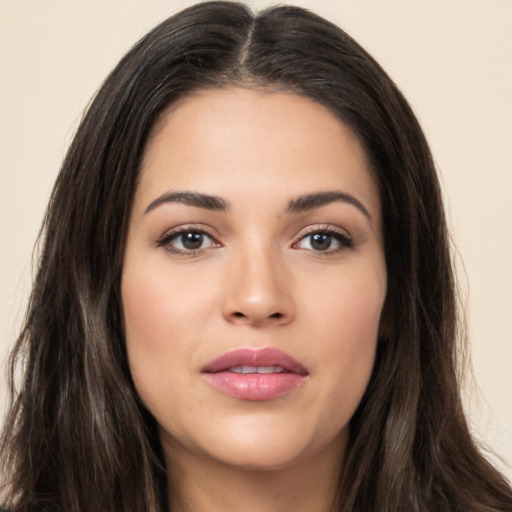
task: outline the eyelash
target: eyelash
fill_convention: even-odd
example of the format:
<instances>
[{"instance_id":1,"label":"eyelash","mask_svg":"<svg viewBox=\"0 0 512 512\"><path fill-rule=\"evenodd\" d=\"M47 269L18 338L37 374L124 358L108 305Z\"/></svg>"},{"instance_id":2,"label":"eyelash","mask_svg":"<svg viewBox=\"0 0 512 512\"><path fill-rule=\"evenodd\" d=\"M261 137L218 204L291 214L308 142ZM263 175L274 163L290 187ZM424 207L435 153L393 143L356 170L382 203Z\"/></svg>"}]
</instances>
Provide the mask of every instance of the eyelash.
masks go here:
<instances>
[{"instance_id":1,"label":"eyelash","mask_svg":"<svg viewBox=\"0 0 512 512\"><path fill-rule=\"evenodd\" d=\"M217 242L213 236L209 234L206 230L193 227L182 226L164 234L161 238L157 240L156 245L158 247L164 247L168 252L179 255L191 257L196 256L206 248L190 249L183 249L177 248L172 245L172 242L187 234L201 235L203 237L208 237L212 242L212 247L219 247L222 245Z\"/></svg>"},{"instance_id":2,"label":"eyelash","mask_svg":"<svg viewBox=\"0 0 512 512\"><path fill-rule=\"evenodd\" d=\"M216 241L214 237L205 230L194 227L183 226L166 233L156 241L156 247L164 247L168 252L179 255L189 257L197 256L202 251L209 248L221 247L220 243ZM324 250L305 249L319 256L326 256L338 253L354 247L354 241L348 236L330 227L329 226L312 228L307 232L302 234L300 238L292 244L292 248L300 248L298 244L315 235L321 235L330 237L336 241L339 245L333 249L329 248ZM209 238L212 245L209 247L202 247L195 249L178 248L173 246L172 242L187 234L198 235Z\"/></svg>"},{"instance_id":3,"label":"eyelash","mask_svg":"<svg viewBox=\"0 0 512 512\"><path fill-rule=\"evenodd\" d=\"M292 247L296 247L301 242L316 235L321 235L333 238L339 245L333 249L320 250L306 249L314 253L315 256L324 257L342 252L347 249L350 249L354 247L354 241L348 235L328 226L322 226L318 227L315 227L302 234L298 241L293 243Z\"/></svg>"}]
</instances>

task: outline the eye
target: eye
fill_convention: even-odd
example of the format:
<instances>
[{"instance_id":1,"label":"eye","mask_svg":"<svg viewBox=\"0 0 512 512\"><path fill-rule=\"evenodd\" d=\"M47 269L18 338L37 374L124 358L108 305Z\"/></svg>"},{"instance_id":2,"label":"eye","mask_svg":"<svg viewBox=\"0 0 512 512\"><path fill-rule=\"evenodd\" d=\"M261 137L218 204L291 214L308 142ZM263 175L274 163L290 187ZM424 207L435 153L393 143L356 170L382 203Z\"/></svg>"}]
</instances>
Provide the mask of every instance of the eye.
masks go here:
<instances>
[{"instance_id":1,"label":"eye","mask_svg":"<svg viewBox=\"0 0 512 512\"><path fill-rule=\"evenodd\" d=\"M298 248L317 252L332 253L342 251L343 249L353 247L353 241L347 236L341 233L336 232L332 230L317 230L307 234L294 244L294 248Z\"/></svg>"},{"instance_id":2,"label":"eye","mask_svg":"<svg viewBox=\"0 0 512 512\"><path fill-rule=\"evenodd\" d=\"M163 246L169 251L175 253L187 254L194 253L201 250L219 246L219 244L207 233L201 230L185 228L165 234L157 243L158 246Z\"/></svg>"}]
</instances>

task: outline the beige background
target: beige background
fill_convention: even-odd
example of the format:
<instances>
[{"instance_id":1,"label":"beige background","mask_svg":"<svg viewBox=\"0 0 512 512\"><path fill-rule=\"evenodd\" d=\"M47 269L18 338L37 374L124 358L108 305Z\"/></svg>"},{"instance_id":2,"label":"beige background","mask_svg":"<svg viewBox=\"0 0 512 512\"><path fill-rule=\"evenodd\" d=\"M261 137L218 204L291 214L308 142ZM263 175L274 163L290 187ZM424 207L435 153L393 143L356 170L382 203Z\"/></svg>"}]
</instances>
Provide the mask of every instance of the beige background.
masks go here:
<instances>
[{"instance_id":1,"label":"beige background","mask_svg":"<svg viewBox=\"0 0 512 512\"><path fill-rule=\"evenodd\" d=\"M424 126L442 175L453 238L465 266L460 265L463 292L468 298L469 328L476 383L467 387L469 416L478 438L504 459L499 463L512 480L512 340L512 0L295 0L299 4L326 16L347 30L376 57L404 91ZM32 248L56 172L84 107L105 76L132 43L162 18L194 2L182 0L44 0L0 0L0 364L5 365L6 355L15 338L30 287ZM5 382L0 380L0 412L4 411ZM259 8L270 2L254 0L250 4Z\"/></svg>"}]
</instances>

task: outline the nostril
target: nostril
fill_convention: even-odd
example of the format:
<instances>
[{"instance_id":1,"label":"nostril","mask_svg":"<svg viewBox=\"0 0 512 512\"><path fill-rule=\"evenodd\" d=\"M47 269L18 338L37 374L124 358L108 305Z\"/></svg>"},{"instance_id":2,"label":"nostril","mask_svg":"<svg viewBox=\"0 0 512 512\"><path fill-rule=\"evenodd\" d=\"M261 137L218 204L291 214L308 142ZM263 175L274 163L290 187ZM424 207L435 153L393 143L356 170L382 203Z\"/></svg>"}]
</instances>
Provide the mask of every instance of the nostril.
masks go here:
<instances>
[{"instance_id":1,"label":"nostril","mask_svg":"<svg viewBox=\"0 0 512 512\"><path fill-rule=\"evenodd\" d=\"M281 319L285 316L281 313L279 311L268 316L268 318L277 319ZM233 317L238 318L246 318L246 316L244 313L237 311L233 313Z\"/></svg>"}]
</instances>

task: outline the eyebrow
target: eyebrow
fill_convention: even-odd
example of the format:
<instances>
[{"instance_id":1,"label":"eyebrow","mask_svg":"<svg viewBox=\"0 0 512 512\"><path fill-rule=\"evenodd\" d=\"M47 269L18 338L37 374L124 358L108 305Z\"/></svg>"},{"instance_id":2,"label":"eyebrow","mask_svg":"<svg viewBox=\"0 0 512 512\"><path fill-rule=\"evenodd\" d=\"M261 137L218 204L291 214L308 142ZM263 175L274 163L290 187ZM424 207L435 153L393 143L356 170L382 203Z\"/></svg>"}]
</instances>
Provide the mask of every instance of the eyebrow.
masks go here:
<instances>
[{"instance_id":1,"label":"eyebrow","mask_svg":"<svg viewBox=\"0 0 512 512\"><path fill-rule=\"evenodd\" d=\"M310 210L324 206L333 202L342 202L352 205L358 209L371 221L371 216L369 212L361 202L355 197L348 193L341 191L327 191L325 192L321 192L303 195L289 202L287 210L290 213L298 213Z\"/></svg>"},{"instance_id":2,"label":"eyebrow","mask_svg":"<svg viewBox=\"0 0 512 512\"><path fill-rule=\"evenodd\" d=\"M167 192L158 197L147 206L144 212L146 214L163 204L170 203L179 203L214 211L226 211L229 207L229 203L220 197L191 192Z\"/></svg>"},{"instance_id":3,"label":"eyebrow","mask_svg":"<svg viewBox=\"0 0 512 512\"><path fill-rule=\"evenodd\" d=\"M363 213L367 218L371 220L371 215L361 202L356 198L350 194L342 191L327 191L303 195L290 201L287 208L287 213L298 213L322 207L333 202L342 202L353 205ZM227 211L230 205L227 201L219 197L193 192L166 192L157 198L148 205L144 212L146 214L163 204L170 203L179 203L214 211Z\"/></svg>"}]
</instances>

